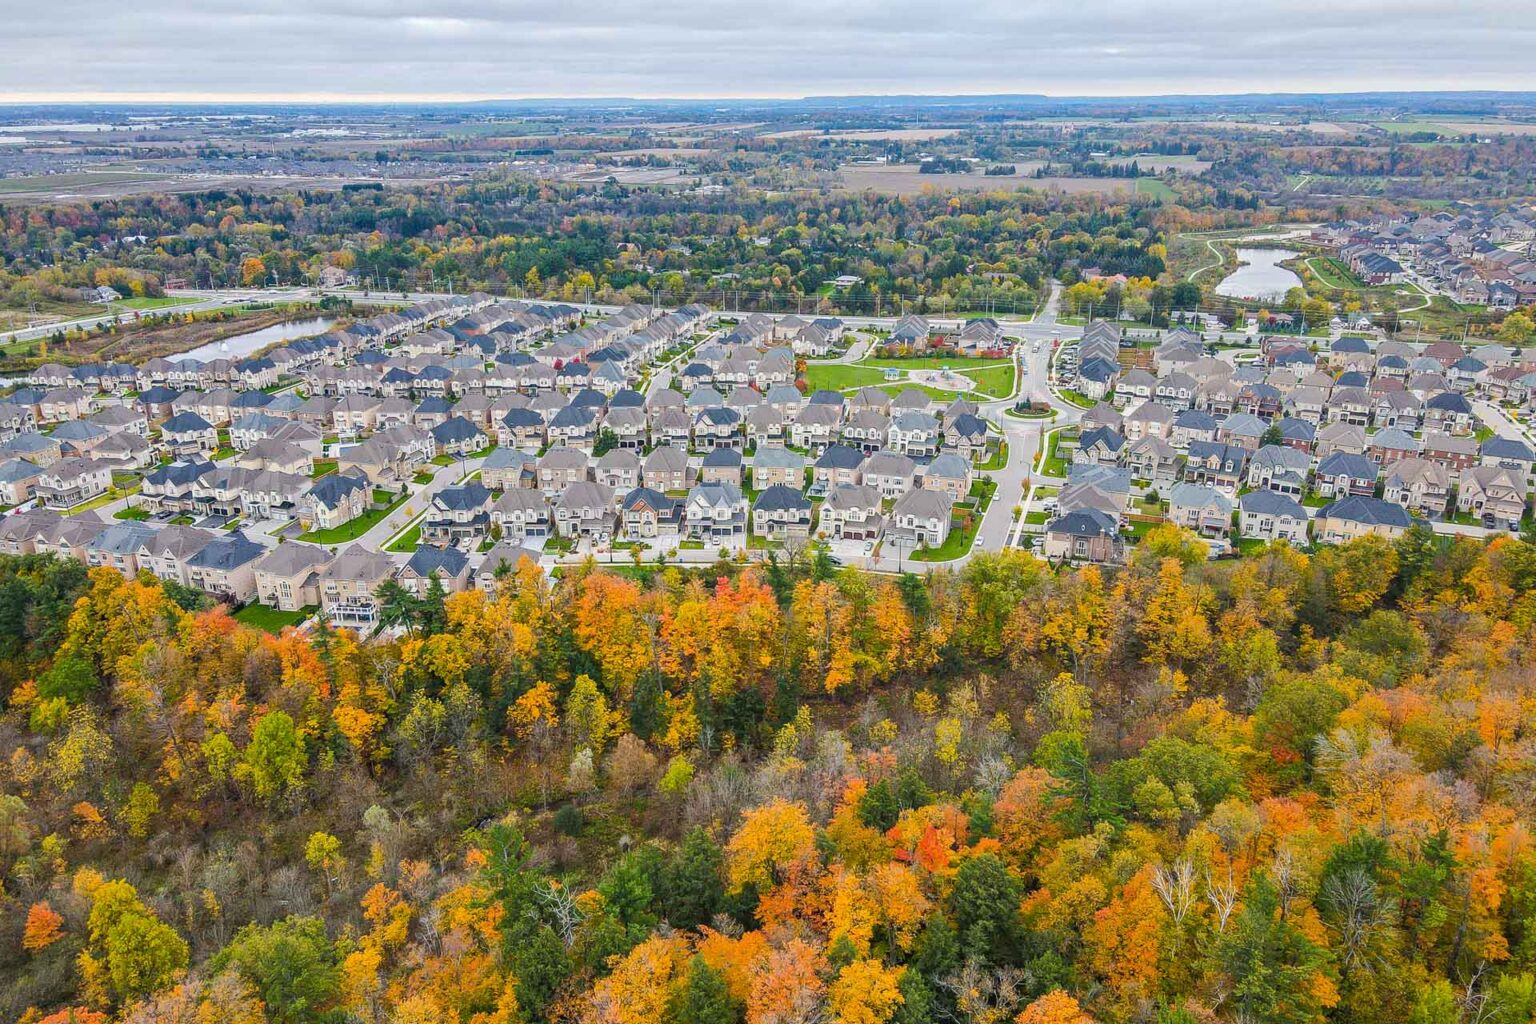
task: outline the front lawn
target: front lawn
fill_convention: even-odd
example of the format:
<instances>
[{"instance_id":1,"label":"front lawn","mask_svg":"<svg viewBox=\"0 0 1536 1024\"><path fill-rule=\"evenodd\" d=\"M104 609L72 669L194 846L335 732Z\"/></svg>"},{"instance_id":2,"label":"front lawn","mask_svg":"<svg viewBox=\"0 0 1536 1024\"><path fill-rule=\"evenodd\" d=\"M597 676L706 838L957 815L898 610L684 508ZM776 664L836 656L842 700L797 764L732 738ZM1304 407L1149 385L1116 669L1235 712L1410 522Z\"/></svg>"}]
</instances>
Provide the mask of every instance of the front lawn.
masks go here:
<instances>
[{"instance_id":1,"label":"front lawn","mask_svg":"<svg viewBox=\"0 0 1536 1024\"><path fill-rule=\"evenodd\" d=\"M970 550L996 488L995 482L979 481L973 484L968 496L976 501L976 510L969 514L969 527L963 526L964 520L954 523L944 543L936 548L918 549L910 554L911 559L918 561L948 561L961 557Z\"/></svg>"},{"instance_id":2,"label":"front lawn","mask_svg":"<svg viewBox=\"0 0 1536 1024\"><path fill-rule=\"evenodd\" d=\"M121 520L144 521L150 519L150 512L140 507L126 507L114 513L114 518Z\"/></svg>"},{"instance_id":3,"label":"front lawn","mask_svg":"<svg viewBox=\"0 0 1536 1024\"><path fill-rule=\"evenodd\" d=\"M1009 448L1007 441L1001 441L997 450L991 456L976 467L980 471L998 470L1008 466Z\"/></svg>"},{"instance_id":4,"label":"front lawn","mask_svg":"<svg viewBox=\"0 0 1536 1024\"><path fill-rule=\"evenodd\" d=\"M280 633L286 626L296 626L311 617L317 610L316 606L308 606L296 612L281 611L258 603L252 603L236 612L232 618L244 624L274 634Z\"/></svg>"},{"instance_id":5,"label":"front lawn","mask_svg":"<svg viewBox=\"0 0 1536 1024\"><path fill-rule=\"evenodd\" d=\"M407 499L409 492L402 491L398 497L394 497L387 506L371 508L355 519L340 526L328 529L315 530L299 535L299 540L325 545L333 545L355 541L366 533ZM375 502L381 500L377 495L390 493L375 490Z\"/></svg>"},{"instance_id":6,"label":"front lawn","mask_svg":"<svg viewBox=\"0 0 1536 1024\"><path fill-rule=\"evenodd\" d=\"M1058 446L1060 438L1060 430L1050 433L1038 464L1039 471L1044 475L1055 477L1064 477L1068 474L1066 461L1058 456Z\"/></svg>"},{"instance_id":7,"label":"front lawn","mask_svg":"<svg viewBox=\"0 0 1536 1024\"><path fill-rule=\"evenodd\" d=\"M420 523L413 525L393 541L386 545L386 550L391 552L404 553L414 552L419 545L421 530Z\"/></svg>"}]
</instances>

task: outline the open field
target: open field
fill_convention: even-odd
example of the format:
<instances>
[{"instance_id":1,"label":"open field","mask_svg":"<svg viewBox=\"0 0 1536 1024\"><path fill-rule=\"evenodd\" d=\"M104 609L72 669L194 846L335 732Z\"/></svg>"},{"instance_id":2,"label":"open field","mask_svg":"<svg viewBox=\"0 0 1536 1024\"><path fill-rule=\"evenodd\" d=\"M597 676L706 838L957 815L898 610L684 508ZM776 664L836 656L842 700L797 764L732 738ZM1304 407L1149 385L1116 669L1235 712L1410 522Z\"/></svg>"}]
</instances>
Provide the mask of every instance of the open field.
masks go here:
<instances>
[{"instance_id":1,"label":"open field","mask_svg":"<svg viewBox=\"0 0 1536 1024\"><path fill-rule=\"evenodd\" d=\"M1136 192L1140 195L1145 195L1164 200L1171 200L1177 198L1177 194L1174 189L1158 178L1137 178L1136 183Z\"/></svg>"},{"instance_id":2,"label":"open field","mask_svg":"<svg viewBox=\"0 0 1536 1024\"><path fill-rule=\"evenodd\" d=\"M206 344L289 321L314 316L313 311L294 308L278 308L239 312L229 319L206 315L191 322L125 322L109 333L91 333L62 342L48 340L46 359L42 357L39 340L14 342L0 348L0 364L8 371L26 369L48 360L69 364L114 360L134 362L186 352Z\"/></svg>"},{"instance_id":3,"label":"open field","mask_svg":"<svg viewBox=\"0 0 1536 1024\"><path fill-rule=\"evenodd\" d=\"M337 190L348 184L379 179L310 175L190 174L119 171L94 171L81 173L9 178L0 178L0 202L16 205L45 205L59 203L79 203L157 193L179 194L221 189L249 188L262 190L311 189ZM404 179L399 184L425 184L442 179Z\"/></svg>"},{"instance_id":4,"label":"open field","mask_svg":"<svg viewBox=\"0 0 1536 1024\"><path fill-rule=\"evenodd\" d=\"M817 129L796 129L765 133L759 137L767 139L778 139L816 137L849 141L867 140L874 141L928 141L952 136L960 132L959 128L927 128L923 129L878 129L835 131L824 132Z\"/></svg>"},{"instance_id":5,"label":"open field","mask_svg":"<svg viewBox=\"0 0 1536 1024\"><path fill-rule=\"evenodd\" d=\"M851 364L819 363L810 363L807 367L805 377L807 384L812 390L823 389L840 390L884 383L885 379L883 372L874 368Z\"/></svg>"},{"instance_id":6,"label":"open field","mask_svg":"<svg viewBox=\"0 0 1536 1024\"><path fill-rule=\"evenodd\" d=\"M978 171L955 174L920 174L917 165L861 165L845 165L839 172L842 189L853 191L869 190L904 195L917 195L929 188L940 191L1012 191L1024 188L1075 193L1094 192L1125 194L1135 190L1136 180L1121 178L1057 177L1038 178L1031 176L1029 164L1015 164L1021 171L1013 175L988 176Z\"/></svg>"}]
</instances>

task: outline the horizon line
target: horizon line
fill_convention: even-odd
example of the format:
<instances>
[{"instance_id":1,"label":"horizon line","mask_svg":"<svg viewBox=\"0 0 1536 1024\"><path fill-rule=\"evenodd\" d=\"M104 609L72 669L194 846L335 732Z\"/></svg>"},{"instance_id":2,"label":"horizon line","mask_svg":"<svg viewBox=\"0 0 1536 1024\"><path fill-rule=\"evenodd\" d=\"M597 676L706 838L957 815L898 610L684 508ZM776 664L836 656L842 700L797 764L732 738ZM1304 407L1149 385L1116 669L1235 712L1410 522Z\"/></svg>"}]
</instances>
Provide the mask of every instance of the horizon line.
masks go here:
<instances>
[{"instance_id":1,"label":"horizon line","mask_svg":"<svg viewBox=\"0 0 1536 1024\"><path fill-rule=\"evenodd\" d=\"M508 95L465 93L301 93L144 91L140 92L0 92L0 106L112 104L172 104L182 106L202 106L232 104L275 105L298 103L333 105L388 103L432 105L515 103L740 103L763 102L784 103L847 100L1030 100L1050 102L1122 100L1135 101L1198 99L1291 97L1446 96L1515 96L1536 94L1536 89L1436 89L1432 88L1400 89L1385 87L1331 91L1296 89L1289 90L1071 93L1061 94L1034 92L894 92L720 95L716 94L632 95L603 94L585 95Z\"/></svg>"}]
</instances>

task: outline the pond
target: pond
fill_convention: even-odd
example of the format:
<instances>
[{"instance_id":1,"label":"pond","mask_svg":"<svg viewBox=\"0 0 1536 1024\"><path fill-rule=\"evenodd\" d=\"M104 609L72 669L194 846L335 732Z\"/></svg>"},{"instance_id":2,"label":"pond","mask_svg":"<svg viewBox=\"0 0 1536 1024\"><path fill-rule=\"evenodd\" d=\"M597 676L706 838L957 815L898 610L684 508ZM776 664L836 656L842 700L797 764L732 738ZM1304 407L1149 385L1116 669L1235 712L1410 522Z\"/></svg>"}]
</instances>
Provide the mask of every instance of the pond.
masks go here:
<instances>
[{"instance_id":1,"label":"pond","mask_svg":"<svg viewBox=\"0 0 1536 1024\"><path fill-rule=\"evenodd\" d=\"M239 359L277 343L324 333L334 324L334 319L317 317L278 324L204 345L172 358L192 358L204 363L218 358Z\"/></svg>"},{"instance_id":2,"label":"pond","mask_svg":"<svg viewBox=\"0 0 1536 1024\"><path fill-rule=\"evenodd\" d=\"M1279 265L1285 261L1298 257L1300 253L1285 249L1237 248L1236 254L1241 266L1216 285L1215 293L1225 297L1264 300L1281 300L1289 289L1302 286L1303 282L1296 273Z\"/></svg>"}]
</instances>

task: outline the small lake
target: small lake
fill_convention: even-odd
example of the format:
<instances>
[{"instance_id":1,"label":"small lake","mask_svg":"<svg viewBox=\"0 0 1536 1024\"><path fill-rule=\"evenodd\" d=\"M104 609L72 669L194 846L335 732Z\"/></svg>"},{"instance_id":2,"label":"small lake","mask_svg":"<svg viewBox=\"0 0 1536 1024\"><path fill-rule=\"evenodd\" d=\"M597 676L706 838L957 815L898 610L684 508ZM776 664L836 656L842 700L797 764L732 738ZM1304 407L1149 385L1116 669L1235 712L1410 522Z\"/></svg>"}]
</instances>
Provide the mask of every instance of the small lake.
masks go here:
<instances>
[{"instance_id":1,"label":"small lake","mask_svg":"<svg viewBox=\"0 0 1536 1024\"><path fill-rule=\"evenodd\" d=\"M207 344L170 358L191 358L206 362L219 358L238 359L275 344L299 338L325 333L336 321L326 318L312 318L278 324Z\"/></svg>"},{"instance_id":2,"label":"small lake","mask_svg":"<svg viewBox=\"0 0 1536 1024\"><path fill-rule=\"evenodd\" d=\"M1281 300L1289 289L1302 286L1303 282L1296 273L1278 264L1299 256L1299 252L1283 249L1237 248L1236 255L1242 265L1215 286L1215 293L1224 297L1266 300Z\"/></svg>"}]
</instances>

